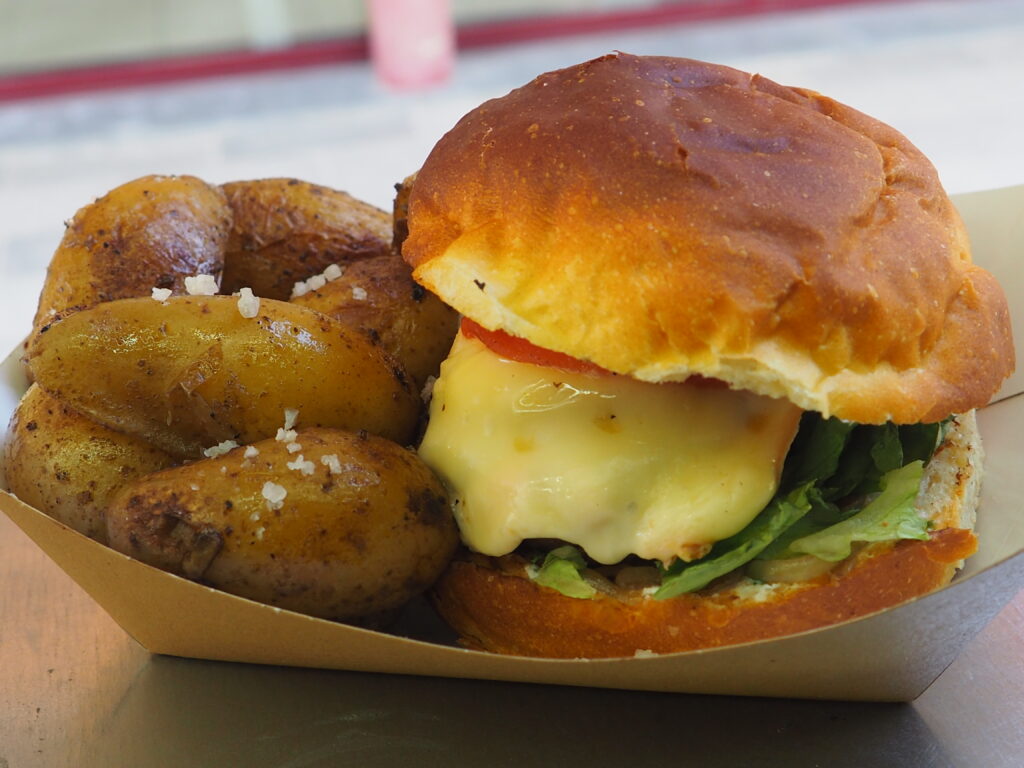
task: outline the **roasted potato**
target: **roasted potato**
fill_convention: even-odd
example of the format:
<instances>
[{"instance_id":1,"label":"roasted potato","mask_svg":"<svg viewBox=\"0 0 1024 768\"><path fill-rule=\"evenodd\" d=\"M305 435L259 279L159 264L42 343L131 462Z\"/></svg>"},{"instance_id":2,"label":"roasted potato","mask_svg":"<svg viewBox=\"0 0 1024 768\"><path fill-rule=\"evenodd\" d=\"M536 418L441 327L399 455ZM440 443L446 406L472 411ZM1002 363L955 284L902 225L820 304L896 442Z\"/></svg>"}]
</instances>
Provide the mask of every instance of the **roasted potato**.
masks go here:
<instances>
[{"instance_id":1,"label":"roasted potato","mask_svg":"<svg viewBox=\"0 0 1024 768\"><path fill-rule=\"evenodd\" d=\"M3 458L8 488L19 499L87 536L106 543L105 509L113 493L131 480L175 463L171 456L140 439L113 431L97 424L33 385L26 392L10 420Z\"/></svg>"},{"instance_id":2,"label":"roasted potato","mask_svg":"<svg viewBox=\"0 0 1024 768\"><path fill-rule=\"evenodd\" d=\"M302 447L291 453L285 442L270 439L211 458L152 474L125 487L110 504L107 514L110 545L133 558L244 597L324 618L347 620L393 610L428 587L442 571L457 546L458 536L443 486L413 452L373 435L315 428L299 430L293 441Z\"/></svg>"},{"instance_id":3,"label":"roasted potato","mask_svg":"<svg viewBox=\"0 0 1024 768\"><path fill-rule=\"evenodd\" d=\"M365 336L320 313L284 302L263 299L254 318L242 317L240 300L226 296L184 296L161 302L149 298L112 301L72 314L53 325L34 342L29 364L41 387L102 425L140 437L179 458L198 458L203 449L226 440L248 443L273 435L284 420L284 409L300 409L300 425L363 429L405 443L411 439L422 404L403 370Z\"/></svg>"},{"instance_id":4,"label":"roasted potato","mask_svg":"<svg viewBox=\"0 0 1024 768\"><path fill-rule=\"evenodd\" d=\"M232 293L243 287L250 287L257 296L285 300L289 299L294 284L320 272L333 263L341 265L386 253L390 247L392 223L388 214L343 192L294 179L276 178L223 184L233 216L221 292Z\"/></svg>"},{"instance_id":5,"label":"roasted potato","mask_svg":"<svg viewBox=\"0 0 1024 768\"><path fill-rule=\"evenodd\" d=\"M33 326L37 331L68 310L86 308L107 300L151 295L153 287L170 289L175 293L184 293L184 278L198 274L221 275L231 216L224 192L192 176L145 176L120 186L78 211L68 224L63 239L49 265Z\"/></svg>"},{"instance_id":6,"label":"roasted potato","mask_svg":"<svg viewBox=\"0 0 1024 768\"><path fill-rule=\"evenodd\" d=\"M367 334L400 362L421 388L428 376L437 375L440 364L448 354L458 328L459 318L457 313L412 280L410 267L394 253L382 257L356 262L345 267L340 276L318 288L292 299L292 303L311 308L334 318Z\"/></svg>"},{"instance_id":7,"label":"roasted potato","mask_svg":"<svg viewBox=\"0 0 1024 768\"><path fill-rule=\"evenodd\" d=\"M408 235L408 205L411 192L417 174L414 173L395 185L395 197L393 203L392 221L393 225L392 248L397 253L401 253L401 247Z\"/></svg>"}]
</instances>

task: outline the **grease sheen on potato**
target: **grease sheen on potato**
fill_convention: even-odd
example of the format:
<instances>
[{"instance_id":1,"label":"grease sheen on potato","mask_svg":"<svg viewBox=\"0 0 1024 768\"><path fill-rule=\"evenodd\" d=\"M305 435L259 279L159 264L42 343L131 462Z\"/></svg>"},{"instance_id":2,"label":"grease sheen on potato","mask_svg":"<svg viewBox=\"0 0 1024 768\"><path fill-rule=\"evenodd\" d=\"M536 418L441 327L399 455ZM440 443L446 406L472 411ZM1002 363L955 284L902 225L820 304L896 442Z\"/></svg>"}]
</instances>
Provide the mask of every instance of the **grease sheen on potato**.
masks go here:
<instances>
[{"instance_id":1,"label":"grease sheen on potato","mask_svg":"<svg viewBox=\"0 0 1024 768\"><path fill-rule=\"evenodd\" d=\"M107 515L110 545L133 558L227 591L276 606L331 619L350 619L393 610L431 585L454 553L459 538L443 486L413 452L372 434L313 428L299 430L294 441L302 447L291 453L285 442L271 439L255 443L256 455L240 446L226 454L154 473L125 487L112 502Z\"/></svg>"},{"instance_id":2,"label":"grease sheen on potato","mask_svg":"<svg viewBox=\"0 0 1024 768\"><path fill-rule=\"evenodd\" d=\"M179 458L199 458L203 449L231 438L244 444L276 434L285 409L301 409L303 425L367 430L404 444L411 440L421 404L401 368L363 335L319 313L284 302L262 299L256 318L242 317L236 298L225 296L184 296L161 302L150 299L127 299L105 303L68 316L37 337L28 362L41 387L104 426L140 437Z\"/></svg>"},{"instance_id":3,"label":"grease sheen on potato","mask_svg":"<svg viewBox=\"0 0 1024 768\"><path fill-rule=\"evenodd\" d=\"M95 423L34 385L25 393L11 419L4 448L3 463L9 490L21 500L85 535L102 542L106 541L105 509L109 500L116 491L135 478L172 465L174 461L170 455L140 439L114 431Z\"/></svg>"}]
</instances>

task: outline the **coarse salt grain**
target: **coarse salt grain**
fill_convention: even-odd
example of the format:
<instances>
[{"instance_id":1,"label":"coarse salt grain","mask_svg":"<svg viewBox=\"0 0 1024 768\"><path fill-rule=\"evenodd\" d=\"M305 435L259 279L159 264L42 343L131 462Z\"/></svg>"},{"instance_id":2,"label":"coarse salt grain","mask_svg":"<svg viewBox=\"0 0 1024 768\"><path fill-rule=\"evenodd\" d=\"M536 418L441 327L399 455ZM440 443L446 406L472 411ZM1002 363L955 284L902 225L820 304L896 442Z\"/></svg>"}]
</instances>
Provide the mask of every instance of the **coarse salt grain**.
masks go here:
<instances>
[{"instance_id":1,"label":"coarse salt grain","mask_svg":"<svg viewBox=\"0 0 1024 768\"><path fill-rule=\"evenodd\" d=\"M260 299L253 294L252 289L248 287L244 287L239 291L238 308L241 315L245 318L250 319L256 317L259 311Z\"/></svg>"},{"instance_id":2,"label":"coarse salt grain","mask_svg":"<svg viewBox=\"0 0 1024 768\"><path fill-rule=\"evenodd\" d=\"M164 302L172 295L171 289L153 287L151 294L151 298L157 301Z\"/></svg>"},{"instance_id":3,"label":"coarse salt grain","mask_svg":"<svg viewBox=\"0 0 1024 768\"><path fill-rule=\"evenodd\" d=\"M250 520L255 521L253 522L258 521L260 520L260 516L259 512L253 512L250 516Z\"/></svg>"},{"instance_id":4,"label":"coarse salt grain","mask_svg":"<svg viewBox=\"0 0 1024 768\"><path fill-rule=\"evenodd\" d=\"M216 279L213 275L203 274L186 277L184 281L186 293L190 295L215 295L219 289Z\"/></svg>"},{"instance_id":5,"label":"coarse salt grain","mask_svg":"<svg viewBox=\"0 0 1024 768\"><path fill-rule=\"evenodd\" d=\"M362 301L366 300L368 296L366 290L359 286L353 286L352 290L352 294L353 298L357 300Z\"/></svg>"},{"instance_id":6,"label":"coarse salt grain","mask_svg":"<svg viewBox=\"0 0 1024 768\"><path fill-rule=\"evenodd\" d=\"M312 276L306 280L295 282L292 289L291 298L301 297L314 290L318 290L323 287L326 283L340 278L344 272L343 268L336 264L330 264L322 273Z\"/></svg>"},{"instance_id":7,"label":"coarse salt grain","mask_svg":"<svg viewBox=\"0 0 1024 768\"><path fill-rule=\"evenodd\" d=\"M299 454L294 461L286 463L286 466L290 469L301 472L304 475L312 475L315 470L314 462L305 460L303 455Z\"/></svg>"},{"instance_id":8,"label":"coarse salt grain","mask_svg":"<svg viewBox=\"0 0 1024 768\"><path fill-rule=\"evenodd\" d=\"M284 425L284 430L290 430L295 426L299 413L298 409L285 408L284 413L285 418Z\"/></svg>"},{"instance_id":9,"label":"coarse salt grain","mask_svg":"<svg viewBox=\"0 0 1024 768\"><path fill-rule=\"evenodd\" d=\"M339 474L343 471L339 460L337 454L329 454L321 457L321 463L326 466L331 474Z\"/></svg>"},{"instance_id":10,"label":"coarse salt grain","mask_svg":"<svg viewBox=\"0 0 1024 768\"><path fill-rule=\"evenodd\" d=\"M286 448L289 453L295 453L302 450L302 445L297 442L291 442L286 445Z\"/></svg>"},{"instance_id":11,"label":"coarse salt grain","mask_svg":"<svg viewBox=\"0 0 1024 768\"><path fill-rule=\"evenodd\" d=\"M297 432L293 429L289 429L279 428L276 435L275 439L280 442L290 443L295 441L297 437Z\"/></svg>"},{"instance_id":12,"label":"coarse salt grain","mask_svg":"<svg viewBox=\"0 0 1024 768\"><path fill-rule=\"evenodd\" d=\"M204 449L203 454L207 457L211 458L223 455L227 453L231 450L238 447L238 443L233 440L226 440L214 446Z\"/></svg>"},{"instance_id":13,"label":"coarse salt grain","mask_svg":"<svg viewBox=\"0 0 1024 768\"><path fill-rule=\"evenodd\" d=\"M255 536L258 540L262 540L264 536L265 527L261 526L255 530Z\"/></svg>"},{"instance_id":14,"label":"coarse salt grain","mask_svg":"<svg viewBox=\"0 0 1024 768\"><path fill-rule=\"evenodd\" d=\"M267 480L263 485L261 493L267 504L268 509L273 510L281 509L287 494L287 490L282 486Z\"/></svg>"},{"instance_id":15,"label":"coarse salt grain","mask_svg":"<svg viewBox=\"0 0 1024 768\"><path fill-rule=\"evenodd\" d=\"M244 454L244 458L249 459L253 458L259 454L259 450L255 446L251 445L246 447Z\"/></svg>"}]
</instances>

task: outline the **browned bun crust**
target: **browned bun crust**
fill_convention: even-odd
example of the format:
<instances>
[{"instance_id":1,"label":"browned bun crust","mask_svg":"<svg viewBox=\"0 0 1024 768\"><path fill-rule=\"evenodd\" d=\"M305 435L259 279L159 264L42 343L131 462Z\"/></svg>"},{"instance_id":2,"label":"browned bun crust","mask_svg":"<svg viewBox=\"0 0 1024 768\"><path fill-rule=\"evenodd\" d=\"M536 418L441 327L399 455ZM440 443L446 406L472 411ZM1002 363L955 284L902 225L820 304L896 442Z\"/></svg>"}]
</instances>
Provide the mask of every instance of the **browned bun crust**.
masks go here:
<instances>
[{"instance_id":1,"label":"browned bun crust","mask_svg":"<svg viewBox=\"0 0 1024 768\"><path fill-rule=\"evenodd\" d=\"M806 409L864 423L933 421L984 405L1013 368L1014 357L1005 296L990 274L972 264L966 233L931 164L903 135L866 115L806 89L784 87L766 78L696 61L617 54L551 73L470 112L437 145L418 174L409 199L409 235L402 249L421 283L478 323L646 381L674 380L695 372L770 396L784 396Z\"/></svg>"},{"instance_id":2,"label":"browned bun crust","mask_svg":"<svg viewBox=\"0 0 1024 768\"><path fill-rule=\"evenodd\" d=\"M755 641L813 629L871 613L934 590L949 582L957 562L974 552L977 542L971 530L945 529L934 534L929 541L905 541L866 548L845 573L797 587L780 588L770 599L743 598L733 589L709 595L689 594L663 601L647 598L625 601L604 595L592 600L572 599L531 582L522 569L511 572L485 567L470 560L456 560L435 587L434 600L443 617L459 632L462 643L469 648L505 654L559 658L588 658L632 656L639 651L670 653Z\"/></svg>"},{"instance_id":3,"label":"browned bun crust","mask_svg":"<svg viewBox=\"0 0 1024 768\"><path fill-rule=\"evenodd\" d=\"M797 584L763 584L738 576L726 577L701 591L659 601L638 590L617 590L589 599L574 599L532 581L527 574L526 561L515 555L492 559L468 553L453 563L435 586L432 597L441 615L459 634L462 643L471 648L506 654L562 658L634 656L637 652L672 653L766 639L821 627L866 615L938 589L950 581L963 560L976 550L976 537L971 529L980 488L981 445L972 413L957 417L957 424L927 467L916 507L936 525L928 541L908 540L866 545L822 578Z\"/></svg>"}]
</instances>

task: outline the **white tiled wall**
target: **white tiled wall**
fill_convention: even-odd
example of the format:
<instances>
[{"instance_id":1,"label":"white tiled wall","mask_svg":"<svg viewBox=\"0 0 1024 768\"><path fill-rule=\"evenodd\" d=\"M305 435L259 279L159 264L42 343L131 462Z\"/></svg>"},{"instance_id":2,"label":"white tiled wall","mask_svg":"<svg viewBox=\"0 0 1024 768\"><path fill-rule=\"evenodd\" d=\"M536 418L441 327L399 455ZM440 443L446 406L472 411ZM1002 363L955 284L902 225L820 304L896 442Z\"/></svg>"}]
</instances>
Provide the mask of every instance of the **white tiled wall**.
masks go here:
<instances>
[{"instance_id":1,"label":"white tiled wall","mask_svg":"<svg viewBox=\"0 0 1024 768\"><path fill-rule=\"evenodd\" d=\"M392 94L376 84L367 65L332 67L150 89L0 106L0 349L10 349L28 329L47 261L62 233L62 223L77 207L125 180L147 173L193 173L213 181L277 175L297 176L342 188L383 207L389 207L393 183L416 169L436 139L468 109L543 72L613 50L697 57L759 72L784 83L815 88L887 121L903 131L932 157L950 191L1024 183L1024 1L978 0L972 2L885 3L552 41L462 54L454 79L442 89L414 94Z\"/></svg>"}]
</instances>

